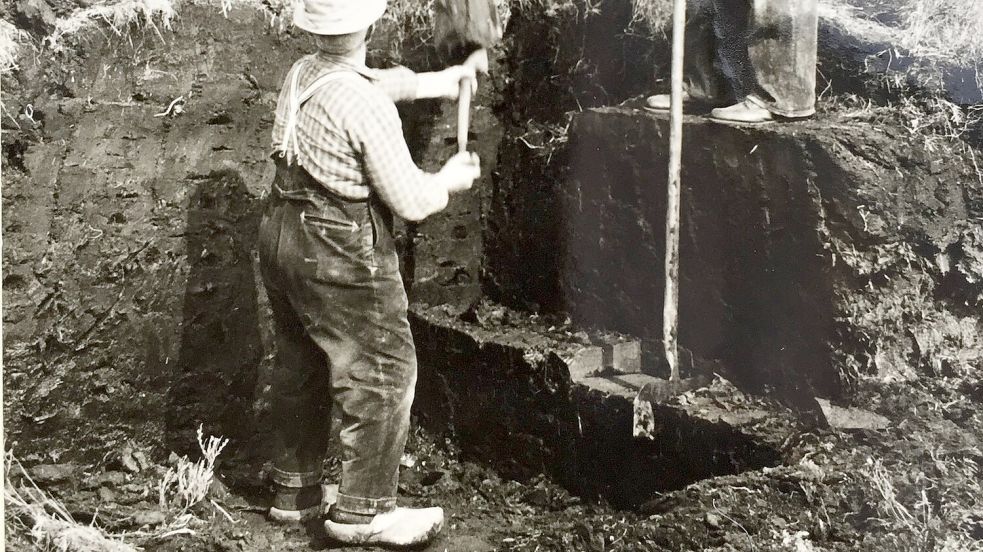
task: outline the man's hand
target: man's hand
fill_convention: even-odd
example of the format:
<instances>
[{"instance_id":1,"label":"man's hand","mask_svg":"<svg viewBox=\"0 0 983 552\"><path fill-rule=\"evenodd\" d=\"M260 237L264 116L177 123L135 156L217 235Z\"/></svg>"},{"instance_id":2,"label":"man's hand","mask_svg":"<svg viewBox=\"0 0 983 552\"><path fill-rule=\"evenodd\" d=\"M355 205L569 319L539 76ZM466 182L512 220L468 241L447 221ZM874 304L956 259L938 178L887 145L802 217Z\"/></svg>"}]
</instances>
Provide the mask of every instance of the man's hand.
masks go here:
<instances>
[{"instance_id":1,"label":"man's hand","mask_svg":"<svg viewBox=\"0 0 983 552\"><path fill-rule=\"evenodd\" d=\"M471 188L474 180L480 176L480 162L477 154L469 152L464 152L456 154L448 160L438 173L438 175L449 193L453 193L467 190Z\"/></svg>"},{"instance_id":2,"label":"man's hand","mask_svg":"<svg viewBox=\"0 0 983 552\"><path fill-rule=\"evenodd\" d=\"M418 74L418 80L417 99L434 98L442 98L454 100L458 99L460 91L460 81L465 80L470 82L472 94L477 91L477 73L487 74L489 69L488 57L486 50L478 50L469 56L461 65L451 66L441 71Z\"/></svg>"},{"instance_id":3,"label":"man's hand","mask_svg":"<svg viewBox=\"0 0 983 552\"><path fill-rule=\"evenodd\" d=\"M479 49L469 56L462 65L469 68L474 72L487 75L489 71L489 62L487 52L485 49Z\"/></svg>"},{"instance_id":4,"label":"man's hand","mask_svg":"<svg viewBox=\"0 0 983 552\"><path fill-rule=\"evenodd\" d=\"M439 78L439 97L454 100L458 99L460 92L460 84L462 80L467 80L470 84L472 93L477 92L477 83L476 72L474 66L465 64L449 67L434 74Z\"/></svg>"}]
</instances>

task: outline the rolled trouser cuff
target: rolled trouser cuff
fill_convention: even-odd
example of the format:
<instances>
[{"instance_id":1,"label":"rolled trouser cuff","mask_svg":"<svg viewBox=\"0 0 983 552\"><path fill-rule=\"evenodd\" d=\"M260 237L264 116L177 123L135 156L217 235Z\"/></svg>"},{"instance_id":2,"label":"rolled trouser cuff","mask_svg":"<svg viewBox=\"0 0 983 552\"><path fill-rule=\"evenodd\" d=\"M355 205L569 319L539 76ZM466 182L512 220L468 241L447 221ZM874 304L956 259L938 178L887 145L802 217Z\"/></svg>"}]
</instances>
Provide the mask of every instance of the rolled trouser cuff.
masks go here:
<instances>
[{"instance_id":1,"label":"rolled trouser cuff","mask_svg":"<svg viewBox=\"0 0 983 552\"><path fill-rule=\"evenodd\" d=\"M292 488L299 488L319 486L322 475L320 471L300 472L292 472L279 469L274 467L271 473L272 479L275 484L285 487Z\"/></svg>"},{"instance_id":2,"label":"rolled trouser cuff","mask_svg":"<svg viewBox=\"0 0 983 552\"><path fill-rule=\"evenodd\" d=\"M780 107L774 102L768 102L756 95L752 94L747 96L746 100L757 106L767 110L775 115L787 118L801 118L810 117L815 114L815 108L814 104L810 107L805 107L798 109L791 109Z\"/></svg>"},{"instance_id":3,"label":"rolled trouser cuff","mask_svg":"<svg viewBox=\"0 0 983 552\"><path fill-rule=\"evenodd\" d=\"M396 508L396 497L373 498L355 497L338 492L337 499L333 507L342 512L346 513L371 516L388 512Z\"/></svg>"}]
</instances>

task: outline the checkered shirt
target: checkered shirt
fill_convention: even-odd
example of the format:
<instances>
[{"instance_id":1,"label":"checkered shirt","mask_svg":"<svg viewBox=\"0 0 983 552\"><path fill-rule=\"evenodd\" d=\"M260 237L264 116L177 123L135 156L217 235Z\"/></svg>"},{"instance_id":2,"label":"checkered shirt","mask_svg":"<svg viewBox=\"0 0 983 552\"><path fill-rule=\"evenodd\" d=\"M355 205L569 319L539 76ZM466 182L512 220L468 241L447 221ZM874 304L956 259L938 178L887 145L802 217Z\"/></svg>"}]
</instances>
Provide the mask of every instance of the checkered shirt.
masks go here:
<instances>
[{"instance_id":1,"label":"checkered shirt","mask_svg":"<svg viewBox=\"0 0 983 552\"><path fill-rule=\"evenodd\" d=\"M288 74L278 100L272 135L273 148L277 153L284 139L293 74L299 71L298 91L303 91L320 76L333 71L343 71L347 74L326 84L299 108L292 142L298 146L295 161L331 192L350 199L366 199L373 190L400 218L419 220L446 207L448 196L446 188L437 182L435 176L418 168L412 159L402 132L402 125L394 102L415 99L417 75L407 68L371 69L322 54L313 54L297 60Z\"/></svg>"}]
</instances>

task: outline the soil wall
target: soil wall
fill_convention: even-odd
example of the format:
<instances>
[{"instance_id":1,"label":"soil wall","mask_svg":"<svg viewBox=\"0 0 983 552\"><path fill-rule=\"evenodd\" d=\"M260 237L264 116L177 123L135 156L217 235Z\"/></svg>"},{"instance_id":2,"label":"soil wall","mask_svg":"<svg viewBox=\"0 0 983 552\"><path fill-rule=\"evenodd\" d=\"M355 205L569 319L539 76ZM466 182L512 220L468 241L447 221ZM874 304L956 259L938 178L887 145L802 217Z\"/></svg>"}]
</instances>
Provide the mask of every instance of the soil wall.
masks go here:
<instances>
[{"instance_id":1,"label":"soil wall","mask_svg":"<svg viewBox=\"0 0 983 552\"><path fill-rule=\"evenodd\" d=\"M688 125L684 166L682 343L706 369L731 369L738 380L756 389L775 389L793 397L837 393L861 374L910 378L923 362L903 320L945 321L946 343L977 343L956 328L978 328L978 318L965 310L958 288L974 288L975 275L938 267L935 257L971 249L980 215L980 180L968 142L905 128L913 122L898 110L846 109L836 101L822 104L816 121L754 132L690 121ZM666 137L663 121L632 110L594 110L652 90L652 68L658 83L666 72L665 45L629 32L629 3L615 2L594 13L573 2L551 14L516 11L503 47L510 75L499 111L506 127L486 219L484 293L497 301L528 312L569 313L578 324L614 330L645 338L647 371L660 374L661 313ZM978 101L959 70L935 67L944 77L938 90L922 89L910 65L892 65L876 56L885 50L876 35L858 37L836 20L826 19L820 31L820 85L826 98L856 94L884 104L940 92L959 104ZM932 289L931 299L915 305L896 299L918 288ZM892 337L869 338L876 324L889 324ZM898 88L889 77L909 70L913 80Z\"/></svg>"},{"instance_id":2,"label":"soil wall","mask_svg":"<svg viewBox=\"0 0 983 552\"><path fill-rule=\"evenodd\" d=\"M90 32L69 50L25 66L7 109L19 113L31 104L36 124L4 129L4 154L12 154L4 172L4 295L6 412L10 444L34 451L70 449L80 460L95 461L127 439L180 452L194 446L194 429L203 421L209 431L233 437L236 448L252 435L269 372L271 343L255 257L255 241L263 194L271 177L268 139L275 94L289 65L302 52L303 44L276 35L256 11L234 11L227 20L215 9L191 7L162 38L149 29L120 36Z\"/></svg>"},{"instance_id":3,"label":"soil wall","mask_svg":"<svg viewBox=\"0 0 983 552\"><path fill-rule=\"evenodd\" d=\"M193 445L192 430L201 421L242 444L262 428L273 349L253 245L262 199L271 177L267 143L277 91L291 63L312 47L305 37L280 31L255 9L233 9L226 18L215 7L187 5L170 30L85 31L60 52L43 51L4 84L4 251L5 407L10 443L41 454L66 438L79 456L94 461L126 439L180 451ZM751 383L827 388L831 365L810 355L830 350L850 372L905 371L935 350L950 351L951 363L931 370L957 370L966 357L951 352L959 343L976 343L979 233L956 224L980 216L982 202L971 169L963 162L939 169L940 155L911 146L886 122L890 146L868 127L857 135L819 136L809 124L776 134L729 131L730 147L704 125L693 128L708 135L702 150L689 150L687 181L700 179L694 221L712 225L721 212L712 179L729 180L733 212L721 214L739 233L717 227L705 238L688 237L684 254L707 251L706 280L687 280L687 301L703 303L683 343L703 355L765 366L746 373ZM529 312L571 312L579 323L619 329L651 339L657 334L660 186L648 176L659 173L661 128L655 118L591 111L572 119L566 112L617 103L651 88L651 68L663 63L661 43L628 31L629 2L618 0L596 11L572 1L545 12L540 5L517 5L474 109L473 147L482 156L484 175L471 192L455 198L446 214L399 229L407 285L415 303L450 304L459 312L482 294ZM454 150L453 107L435 102L404 108L404 130L418 163L432 171ZM419 71L441 64L430 45L411 44L400 61ZM886 323L902 327L914 309L921 314L914 331L868 339L869 329ZM392 62L389 44L399 33L383 30L369 53L380 66ZM886 301L925 285L939 297L914 306ZM861 289L880 285L865 303L829 297L828 291ZM838 217L825 238L810 223L824 220L820 207ZM835 274L830 252L849 261L854 280ZM776 352L779 336L804 344L799 352ZM803 232L776 230L761 207ZM784 261L803 261L782 275L768 270ZM882 279L902 273L913 258L917 277ZM777 295L762 294L758 286L774 284ZM748 270L753 278L733 280L736 270ZM813 185L793 177L816 173ZM897 166L913 177L893 176ZM780 288L791 277L797 286Z\"/></svg>"},{"instance_id":4,"label":"soil wall","mask_svg":"<svg viewBox=\"0 0 983 552\"><path fill-rule=\"evenodd\" d=\"M841 380L833 353L840 344L838 318L864 282L842 257L862 254L884 244L901 243L938 254L981 214L965 201L979 193L980 183L971 164L952 159L933 174L927 164L930 153L907 144L904 135L858 122L828 119L747 130L690 118L684 126L680 308L680 344L699 358L722 360L737 379L758 389L775 389L802 395L835 393ZM559 186L561 233L565 237L560 286L566 309L578 323L648 337L656 350L661 337L668 120L629 108L603 108L576 115L571 129L569 178Z\"/></svg>"},{"instance_id":5,"label":"soil wall","mask_svg":"<svg viewBox=\"0 0 983 552\"><path fill-rule=\"evenodd\" d=\"M503 476L524 481L545 473L574 493L592 499L601 497L620 508L635 508L651 498L653 493L683 487L700 479L770 466L780 463L780 443L797 427L786 409L742 396L732 385L718 393L690 397L680 404L661 404L652 412L652 426L658 429L646 439L633 438L634 403L640 387L657 379L640 373L588 377L572 369L566 358L583 347L569 336L573 327L484 304L464 317L450 315L448 306L416 310L411 317L421 365L414 412L422 426L459 444L464 455L494 467Z\"/></svg>"},{"instance_id":6,"label":"soil wall","mask_svg":"<svg viewBox=\"0 0 983 552\"><path fill-rule=\"evenodd\" d=\"M188 5L169 29L126 29L121 37L95 28L83 32L62 51L27 62L13 80L4 82L5 112L21 115L4 120L4 301L6 414L10 444L28 452L69 449L83 461L95 461L131 437L146 446L182 451L194 448L194 429L202 422L210 432L230 436L237 451L263 451L263 446L241 446L262 433L273 353L270 318L259 275L255 243L263 202L272 178L269 139L278 90L291 63L314 48L306 36L280 31L257 9L233 9L226 18L216 7ZM478 297L482 242L479 183L472 192L454 197L446 213L421 224L398 228L409 291L419 301L467 305ZM404 130L415 158L424 169L435 170L455 149L454 106L426 102L404 108ZM475 145L488 169L493 166L500 133L488 109L478 105L474 117ZM431 48L420 48L400 61L420 71L439 63ZM392 64L387 43L393 36L383 29L369 53L378 67Z\"/></svg>"}]
</instances>

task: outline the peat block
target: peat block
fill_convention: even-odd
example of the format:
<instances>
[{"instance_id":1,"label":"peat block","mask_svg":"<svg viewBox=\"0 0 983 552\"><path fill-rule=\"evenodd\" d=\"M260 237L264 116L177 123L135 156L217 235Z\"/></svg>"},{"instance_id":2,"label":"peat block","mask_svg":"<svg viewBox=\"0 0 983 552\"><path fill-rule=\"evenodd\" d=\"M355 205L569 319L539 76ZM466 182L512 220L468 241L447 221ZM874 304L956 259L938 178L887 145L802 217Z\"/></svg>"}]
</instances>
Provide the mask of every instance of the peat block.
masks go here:
<instances>
[{"instance_id":1,"label":"peat block","mask_svg":"<svg viewBox=\"0 0 983 552\"><path fill-rule=\"evenodd\" d=\"M832 355L841 340L836 323L855 290L883 282L875 277L883 251L900 244L927 256L942 250L972 218L976 172L956 155L942 160L895 129L833 116L806 121L751 128L716 124L702 118L687 117L684 127L681 212L680 344L697 358L721 362L730 377L747 389L776 389L798 397L837 393L841 380ZM555 189L555 212L549 213L563 241L557 245L558 295L576 325L603 328L643 338L651 359L658 352L661 332L668 142L668 116L625 106L586 110L573 116L567 153L571 166Z\"/></svg>"},{"instance_id":2,"label":"peat block","mask_svg":"<svg viewBox=\"0 0 983 552\"><path fill-rule=\"evenodd\" d=\"M621 507L637 507L657 491L680 488L696 480L779 464L779 444L796 428L792 413L771 401L748 398L723 379L654 407L653 439L634 439L632 434L633 402L642 386L657 379L641 373L572 376L565 358L582 346L565 339L555 331L528 318L503 324L468 323L444 309L414 306L411 319L420 365L414 414L426 428L452 436L466 456L491 464L507 477L526 479L545 472L576 493L593 498L602 497Z\"/></svg>"}]
</instances>

